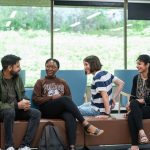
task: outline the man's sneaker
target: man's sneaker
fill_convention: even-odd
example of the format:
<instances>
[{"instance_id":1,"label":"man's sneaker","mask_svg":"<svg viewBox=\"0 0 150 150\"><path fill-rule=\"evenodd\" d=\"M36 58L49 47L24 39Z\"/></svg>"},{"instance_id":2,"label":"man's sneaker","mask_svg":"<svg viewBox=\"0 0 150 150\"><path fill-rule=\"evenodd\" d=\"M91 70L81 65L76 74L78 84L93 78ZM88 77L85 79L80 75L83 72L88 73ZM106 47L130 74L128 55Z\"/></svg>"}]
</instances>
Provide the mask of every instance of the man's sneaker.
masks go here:
<instances>
[{"instance_id":1,"label":"man's sneaker","mask_svg":"<svg viewBox=\"0 0 150 150\"><path fill-rule=\"evenodd\" d=\"M15 150L14 147L9 147L5 150Z\"/></svg>"},{"instance_id":2,"label":"man's sneaker","mask_svg":"<svg viewBox=\"0 0 150 150\"><path fill-rule=\"evenodd\" d=\"M31 148L26 146L24 147L17 149L19 150L31 150Z\"/></svg>"}]
</instances>

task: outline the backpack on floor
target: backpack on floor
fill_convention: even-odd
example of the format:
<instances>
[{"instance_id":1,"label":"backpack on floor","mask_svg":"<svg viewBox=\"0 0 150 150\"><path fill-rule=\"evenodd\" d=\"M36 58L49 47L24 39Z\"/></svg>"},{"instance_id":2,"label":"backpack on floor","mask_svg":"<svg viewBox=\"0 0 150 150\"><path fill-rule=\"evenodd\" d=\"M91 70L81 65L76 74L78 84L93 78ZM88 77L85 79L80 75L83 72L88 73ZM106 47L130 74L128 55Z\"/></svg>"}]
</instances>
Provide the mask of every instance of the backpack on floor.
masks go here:
<instances>
[{"instance_id":1,"label":"backpack on floor","mask_svg":"<svg viewBox=\"0 0 150 150\"><path fill-rule=\"evenodd\" d=\"M60 136L58 129L58 128L50 124L47 124L44 128L44 130L43 130L41 138L40 138L38 150L66 150L66 148L63 143Z\"/></svg>"}]
</instances>

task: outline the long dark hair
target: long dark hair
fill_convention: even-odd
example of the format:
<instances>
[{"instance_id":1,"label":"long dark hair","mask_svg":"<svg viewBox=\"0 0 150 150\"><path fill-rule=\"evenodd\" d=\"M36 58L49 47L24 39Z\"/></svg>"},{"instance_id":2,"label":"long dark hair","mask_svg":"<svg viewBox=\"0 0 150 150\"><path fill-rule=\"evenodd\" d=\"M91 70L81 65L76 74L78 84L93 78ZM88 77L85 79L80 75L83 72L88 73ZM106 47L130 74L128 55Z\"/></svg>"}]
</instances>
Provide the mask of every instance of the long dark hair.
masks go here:
<instances>
[{"instance_id":1,"label":"long dark hair","mask_svg":"<svg viewBox=\"0 0 150 150\"><path fill-rule=\"evenodd\" d=\"M146 82L148 88L150 88L150 56L145 54L141 55L136 59L145 63L145 65L149 64L148 73L148 78Z\"/></svg>"}]
</instances>

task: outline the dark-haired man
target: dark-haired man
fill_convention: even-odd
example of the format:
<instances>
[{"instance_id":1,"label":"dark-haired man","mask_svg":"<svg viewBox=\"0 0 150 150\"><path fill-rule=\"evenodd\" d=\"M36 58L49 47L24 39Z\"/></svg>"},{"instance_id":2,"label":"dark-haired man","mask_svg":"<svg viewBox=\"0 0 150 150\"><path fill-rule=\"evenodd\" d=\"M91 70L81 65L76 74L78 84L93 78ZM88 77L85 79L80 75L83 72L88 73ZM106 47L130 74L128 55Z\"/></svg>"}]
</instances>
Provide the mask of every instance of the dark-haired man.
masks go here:
<instances>
[{"instance_id":1,"label":"dark-haired man","mask_svg":"<svg viewBox=\"0 0 150 150\"><path fill-rule=\"evenodd\" d=\"M4 122L5 136L5 146L6 150L15 150L13 144L13 140L12 136L13 132L13 126L14 120L27 120L29 121L26 133L20 146L19 150L31 150L30 146L34 135L39 123L40 117L41 115L39 111L30 107L30 101L26 98L24 94L25 94L24 86L22 81L18 74L20 70L20 62L21 58L14 55L5 55L1 60L2 67L2 71L0 73L0 120Z\"/></svg>"}]
</instances>

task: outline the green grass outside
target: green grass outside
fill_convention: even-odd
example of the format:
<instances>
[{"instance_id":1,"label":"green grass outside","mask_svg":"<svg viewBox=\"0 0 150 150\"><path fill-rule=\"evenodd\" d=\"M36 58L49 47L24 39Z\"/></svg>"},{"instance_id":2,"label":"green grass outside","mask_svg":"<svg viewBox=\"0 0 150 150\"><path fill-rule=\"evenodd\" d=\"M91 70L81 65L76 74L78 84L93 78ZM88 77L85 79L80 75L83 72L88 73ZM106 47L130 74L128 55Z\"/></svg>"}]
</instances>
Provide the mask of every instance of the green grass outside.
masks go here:
<instances>
[{"instance_id":1,"label":"green grass outside","mask_svg":"<svg viewBox=\"0 0 150 150\"><path fill-rule=\"evenodd\" d=\"M123 41L123 31L120 31L120 34L117 33L113 35L109 35L109 30L107 35L91 35L76 33L54 33L54 57L60 61L61 67L60 69L83 69L83 65L82 60L87 56L93 54L99 56L100 59L103 65L103 69L107 70L113 73L115 69L123 69L124 64ZM0 47L0 58L7 54L14 54L20 56L22 59L21 63L22 69L26 70L26 86L30 87L34 85L37 79L40 78L40 70L44 68L44 64L46 59L50 58L50 33L44 30L21 30L19 31L0 31L0 40L1 38ZM129 32L128 37L128 69L135 69L136 64L135 63L136 59L139 54L145 53L150 54L150 40L149 36L150 30L148 27L143 33L138 33L130 34L133 32Z\"/></svg>"}]
</instances>

